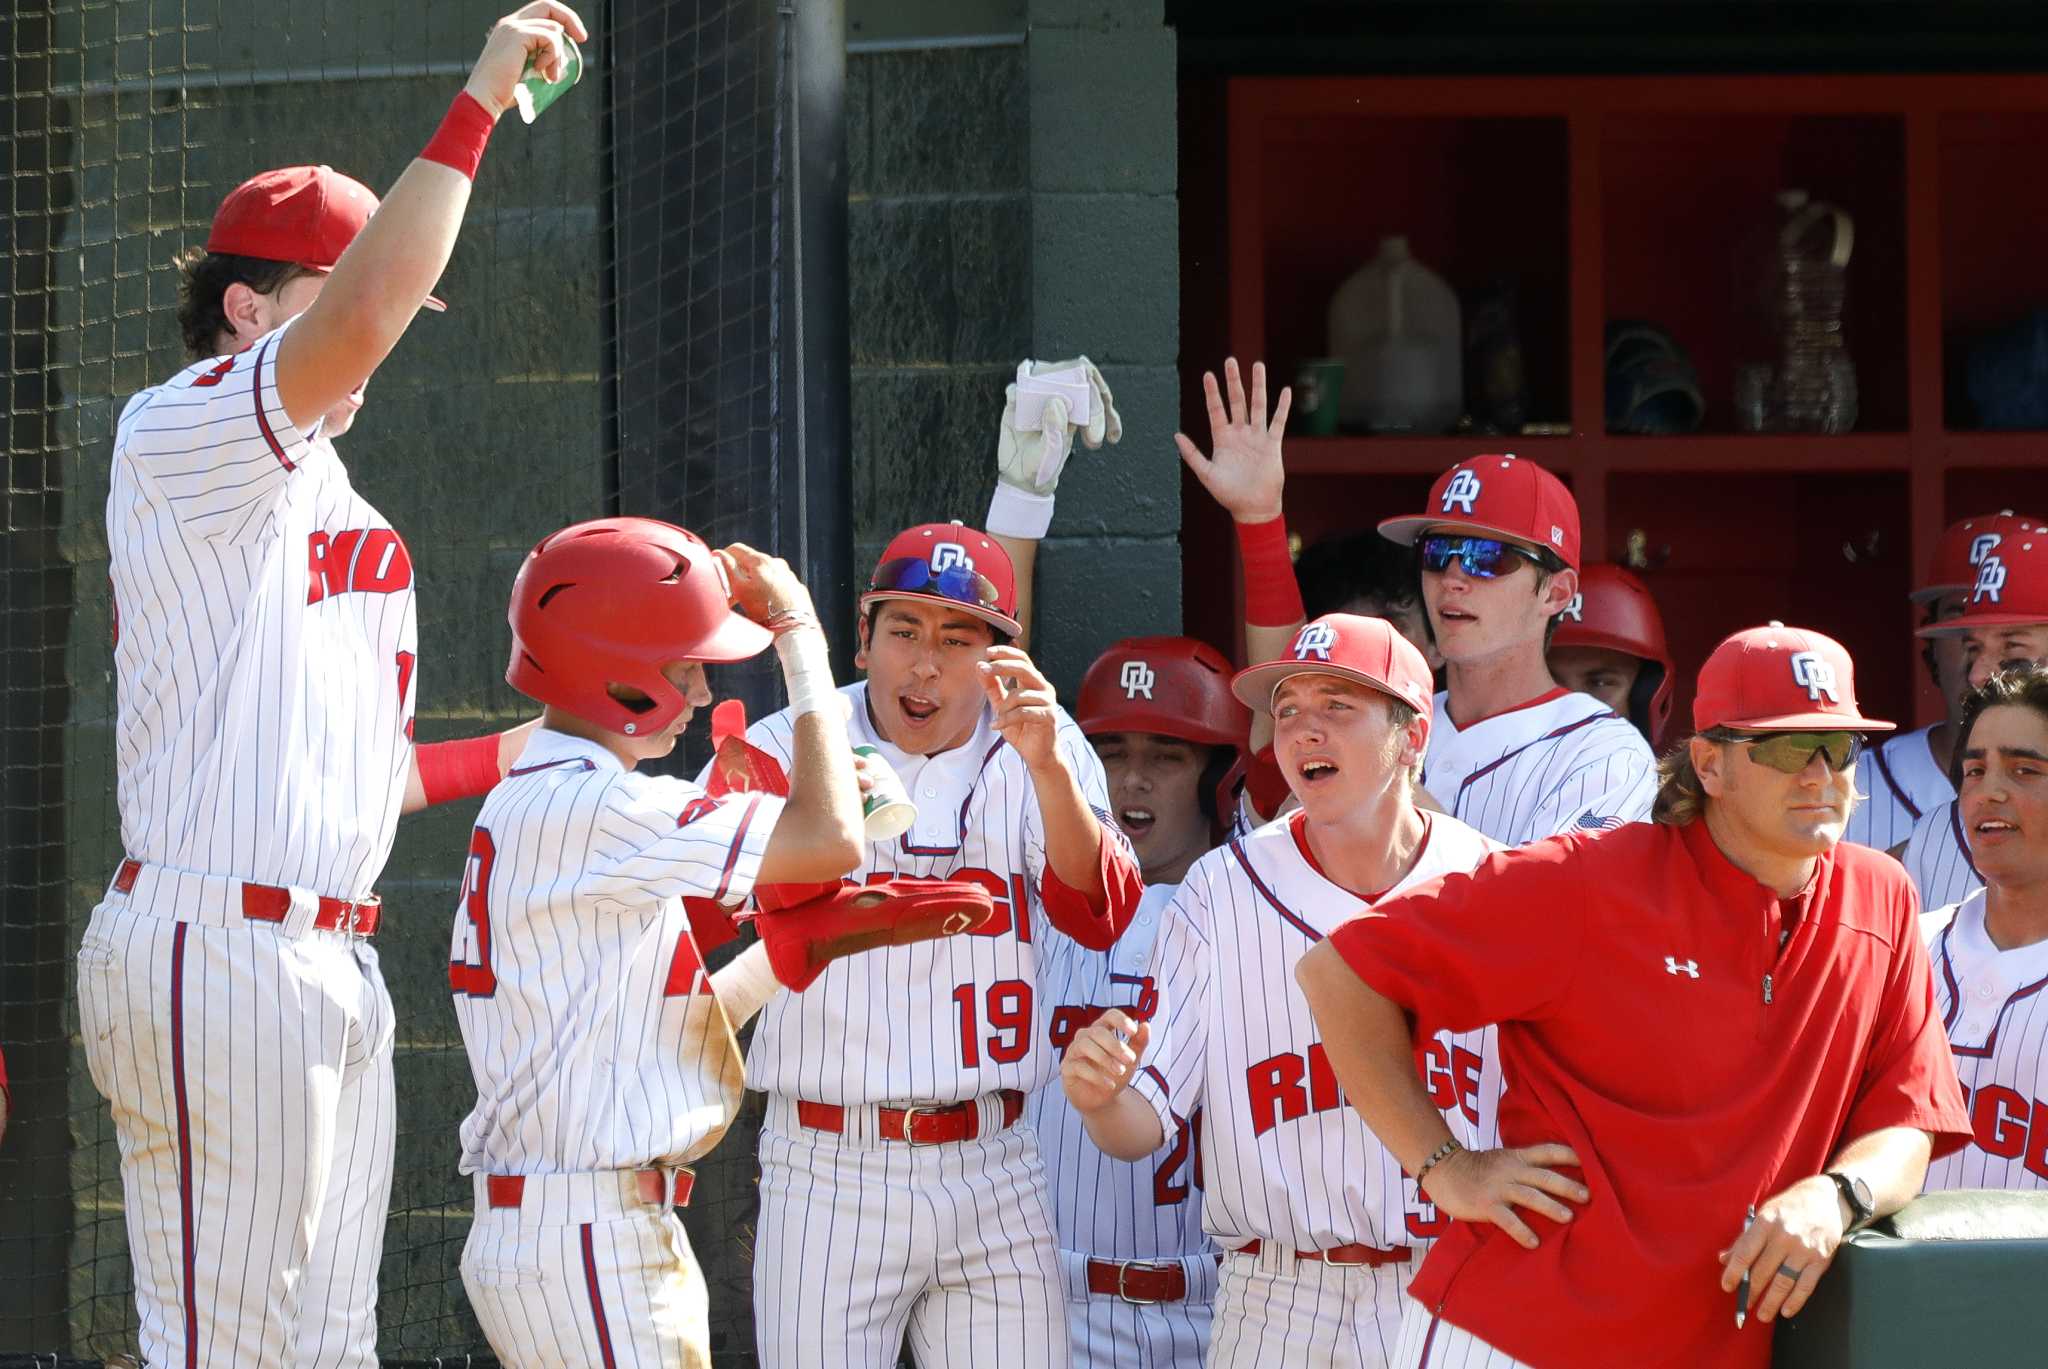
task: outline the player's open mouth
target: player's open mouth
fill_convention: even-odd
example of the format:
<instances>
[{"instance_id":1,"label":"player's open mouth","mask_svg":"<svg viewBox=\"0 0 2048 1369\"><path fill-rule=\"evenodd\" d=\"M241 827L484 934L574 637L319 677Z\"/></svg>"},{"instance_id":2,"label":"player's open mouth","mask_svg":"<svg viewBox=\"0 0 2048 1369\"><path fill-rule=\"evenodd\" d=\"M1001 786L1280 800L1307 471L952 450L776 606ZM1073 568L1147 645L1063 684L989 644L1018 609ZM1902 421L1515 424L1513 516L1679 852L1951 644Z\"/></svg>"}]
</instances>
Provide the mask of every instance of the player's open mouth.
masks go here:
<instances>
[{"instance_id":1,"label":"player's open mouth","mask_svg":"<svg viewBox=\"0 0 2048 1369\"><path fill-rule=\"evenodd\" d=\"M2017 825L2006 820L1994 818L1978 820L1971 829L1974 836L1998 838L2017 833L2019 829Z\"/></svg>"},{"instance_id":2,"label":"player's open mouth","mask_svg":"<svg viewBox=\"0 0 2048 1369\"><path fill-rule=\"evenodd\" d=\"M1119 810L1117 815L1119 823L1127 835L1137 838L1150 831L1156 820L1156 816L1151 810L1140 807L1128 807Z\"/></svg>"},{"instance_id":3,"label":"player's open mouth","mask_svg":"<svg viewBox=\"0 0 2048 1369\"><path fill-rule=\"evenodd\" d=\"M1476 621L1476 616L1464 610L1447 606L1438 609L1438 617L1440 621L1460 623Z\"/></svg>"},{"instance_id":4,"label":"player's open mouth","mask_svg":"<svg viewBox=\"0 0 2048 1369\"><path fill-rule=\"evenodd\" d=\"M1312 786L1334 778L1338 773L1338 767L1332 762L1318 757L1304 762L1299 767L1299 776L1305 784Z\"/></svg>"},{"instance_id":5,"label":"player's open mouth","mask_svg":"<svg viewBox=\"0 0 2048 1369\"><path fill-rule=\"evenodd\" d=\"M915 695L901 695L898 700L901 711L912 725L920 726L928 723L940 712L940 704Z\"/></svg>"}]
</instances>

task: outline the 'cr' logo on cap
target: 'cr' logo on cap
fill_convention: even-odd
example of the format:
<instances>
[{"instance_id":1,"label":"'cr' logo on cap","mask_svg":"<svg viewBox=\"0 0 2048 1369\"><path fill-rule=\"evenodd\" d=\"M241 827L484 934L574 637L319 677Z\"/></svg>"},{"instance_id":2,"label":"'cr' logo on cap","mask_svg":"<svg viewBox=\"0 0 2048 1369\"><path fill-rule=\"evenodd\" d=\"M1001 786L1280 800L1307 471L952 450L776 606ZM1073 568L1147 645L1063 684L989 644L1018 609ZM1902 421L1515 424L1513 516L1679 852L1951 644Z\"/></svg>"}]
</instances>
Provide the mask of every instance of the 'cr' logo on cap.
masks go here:
<instances>
[{"instance_id":1,"label":"'cr' logo on cap","mask_svg":"<svg viewBox=\"0 0 2048 1369\"><path fill-rule=\"evenodd\" d=\"M1299 633L1293 647L1293 654L1297 660L1306 660L1312 657L1329 662L1331 649L1337 639L1334 629L1325 623L1310 623Z\"/></svg>"},{"instance_id":2,"label":"'cr' logo on cap","mask_svg":"<svg viewBox=\"0 0 2048 1369\"><path fill-rule=\"evenodd\" d=\"M953 542L939 542L934 547L930 560L933 571L942 571L958 566L970 571L974 570L974 562L963 545Z\"/></svg>"},{"instance_id":3,"label":"'cr' logo on cap","mask_svg":"<svg viewBox=\"0 0 2048 1369\"><path fill-rule=\"evenodd\" d=\"M1998 555L1990 554L1985 557L1980 565L1972 596L1972 603L1983 601L2000 602L2002 590L2007 580L2007 569Z\"/></svg>"},{"instance_id":4,"label":"'cr' logo on cap","mask_svg":"<svg viewBox=\"0 0 2048 1369\"><path fill-rule=\"evenodd\" d=\"M1575 593L1563 611L1558 615L1560 619L1570 619L1574 621L1583 623L1583 593Z\"/></svg>"},{"instance_id":5,"label":"'cr' logo on cap","mask_svg":"<svg viewBox=\"0 0 2048 1369\"><path fill-rule=\"evenodd\" d=\"M1440 512L1447 514L1453 511L1454 506L1461 506L1463 512L1469 516L1475 513L1474 505L1482 490L1481 480L1473 471L1466 469L1456 472L1446 486L1442 497Z\"/></svg>"},{"instance_id":6,"label":"'cr' logo on cap","mask_svg":"<svg viewBox=\"0 0 2048 1369\"><path fill-rule=\"evenodd\" d=\"M1980 565L1986 557L1998 547L2002 540L2002 534L1993 531L1977 535L1969 546L1968 564L1974 567Z\"/></svg>"},{"instance_id":7,"label":"'cr' logo on cap","mask_svg":"<svg viewBox=\"0 0 2048 1369\"><path fill-rule=\"evenodd\" d=\"M1794 682L1806 688L1810 699L1818 703L1825 696L1828 703L1840 704L1836 677L1831 664L1819 654L1812 652L1799 652L1790 658Z\"/></svg>"},{"instance_id":8,"label":"'cr' logo on cap","mask_svg":"<svg viewBox=\"0 0 2048 1369\"><path fill-rule=\"evenodd\" d=\"M1123 664L1119 681L1128 699L1134 699L1141 695L1149 700L1153 699L1153 688L1157 675L1144 660L1130 660Z\"/></svg>"}]
</instances>

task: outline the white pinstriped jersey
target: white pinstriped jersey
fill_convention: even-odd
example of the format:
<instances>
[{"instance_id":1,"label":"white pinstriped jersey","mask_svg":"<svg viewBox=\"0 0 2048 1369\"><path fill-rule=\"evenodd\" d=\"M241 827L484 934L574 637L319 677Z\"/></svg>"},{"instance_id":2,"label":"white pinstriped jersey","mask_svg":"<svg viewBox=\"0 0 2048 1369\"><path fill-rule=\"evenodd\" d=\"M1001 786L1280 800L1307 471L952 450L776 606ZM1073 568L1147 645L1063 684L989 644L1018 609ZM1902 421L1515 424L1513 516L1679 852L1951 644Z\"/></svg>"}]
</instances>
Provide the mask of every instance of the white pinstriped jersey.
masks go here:
<instances>
[{"instance_id":1,"label":"white pinstriped jersey","mask_svg":"<svg viewBox=\"0 0 2048 1369\"><path fill-rule=\"evenodd\" d=\"M1985 930L1986 892L1980 888L1960 904L1925 916L1922 922L1935 929L1930 942L1936 1001L1952 1049L1971 1118L1973 1140L1961 1150L1930 1163L1924 1185L1926 1191L1961 1188L2027 1189L2048 1187L2048 993L2048 940L2000 952Z\"/></svg>"},{"instance_id":2,"label":"white pinstriped jersey","mask_svg":"<svg viewBox=\"0 0 2048 1369\"><path fill-rule=\"evenodd\" d=\"M1953 798L1926 811L1914 826L1901 859L1918 890L1923 908L1939 908L1958 903L1983 884L1971 861L1957 803Z\"/></svg>"},{"instance_id":3,"label":"white pinstriped jersey","mask_svg":"<svg viewBox=\"0 0 2048 1369\"><path fill-rule=\"evenodd\" d=\"M1864 754L1858 765L1857 786L1862 796L1846 824L1843 839L1888 851L1907 840L1916 821L1930 810L1956 797L1947 776L1936 766L1927 742L1933 725L1894 736Z\"/></svg>"},{"instance_id":4,"label":"white pinstriped jersey","mask_svg":"<svg viewBox=\"0 0 2048 1369\"><path fill-rule=\"evenodd\" d=\"M1179 1120L1202 1108L1203 1226L1228 1251L1258 1237L1295 1250L1357 1243L1385 1247L1425 1243L1447 1225L1342 1096L1293 971L1300 957L1339 924L1372 905L1329 881L1310 863L1297 836L1303 815L1294 813L1206 854L1190 869L1166 915L1156 959L1159 1001L1147 1063L1133 1083L1172 1136ZM1489 1144L1497 1124L1500 1079L1494 1027L1464 1034L1437 1033L1425 1046L1422 1070L1433 1097L1462 1144ZM1447 873L1470 870L1500 845L1457 819L1427 813L1427 839L1413 867L1383 898Z\"/></svg>"},{"instance_id":5,"label":"white pinstriped jersey","mask_svg":"<svg viewBox=\"0 0 2048 1369\"><path fill-rule=\"evenodd\" d=\"M392 525L355 492L329 441L294 430L276 395L274 362L282 328L235 356L200 362L128 401L117 428L106 512L116 616L118 798L125 851L145 863L357 898L369 895L391 847L409 768L417 643L413 567Z\"/></svg>"},{"instance_id":6,"label":"white pinstriped jersey","mask_svg":"<svg viewBox=\"0 0 2048 1369\"><path fill-rule=\"evenodd\" d=\"M450 984L479 1099L461 1126L462 1173L536 1174L621 1169L689 1162L715 1145L739 1105L744 1078L732 1028L714 996L682 904L684 894L724 901L749 894L783 800L751 793L713 800L687 780L628 772L603 746L544 729L534 734L516 767L487 795L474 828L451 950Z\"/></svg>"},{"instance_id":7,"label":"white pinstriped jersey","mask_svg":"<svg viewBox=\"0 0 2048 1369\"><path fill-rule=\"evenodd\" d=\"M1213 1253L1214 1246L1202 1230L1197 1144L1200 1118L1180 1120L1159 1152L1137 1163L1107 1157L1092 1141L1057 1080L1032 1094L1025 1114L1038 1134L1059 1241L1063 1249L1107 1260L1152 1260ZM1160 927L1178 885L1154 884L1148 886L1130 927L1109 952L1093 951L1065 938L1056 939L1040 961L1040 981L1048 1010L1042 1015L1053 1057L1059 1060L1075 1035L1111 1007L1148 1019L1157 1003L1155 972Z\"/></svg>"},{"instance_id":8,"label":"white pinstriped jersey","mask_svg":"<svg viewBox=\"0 0 2048 1369\"><path fill-rule=\"evenodd\" d=\"M1053 1077L1057 1063L1036 1028L1040 1013L1039 954L1064 935L1051 926L1040 897L1046 862L1043 822L1034 788L1021 758L993 729L987 708L965 744L932 757L910 756L878 733L868 715L864 680L840 690L854 703L847 728L852 745L873 745L896 771L918 812L914 827L893 841L870 843L856 879L898 876L978 882L994 895L996 911L989 924L967 935L872 951L835 961L805 993L778 995L761 1011L747 1057L748 1086L817 1102L845 1105L961 1101L1002 1089L1035 1090ZM1105 772L1084 735L1062 709L1058 716L1058 748L1110 839L1125 841L1109 816ZM786 709L750 727L747 740L788 767L792 752L793 720Z\"/></svg>"},{"instance_id":9,"label":"white pinstriped jersey","mask_svg":"<svg viewBox=\"0 0 2048 1369\"><path fill-rule=\"evenodd\" d=\"M1449 813L1496 840L1514 846L1575 830L1598 830L1648 818L1656 789L1655 758L1635 726L1591 696L1562 690L1459 730L1449 717L1447 692L1437 694L1424 769L1424 786Z\"/></svg>"}]
</instances>

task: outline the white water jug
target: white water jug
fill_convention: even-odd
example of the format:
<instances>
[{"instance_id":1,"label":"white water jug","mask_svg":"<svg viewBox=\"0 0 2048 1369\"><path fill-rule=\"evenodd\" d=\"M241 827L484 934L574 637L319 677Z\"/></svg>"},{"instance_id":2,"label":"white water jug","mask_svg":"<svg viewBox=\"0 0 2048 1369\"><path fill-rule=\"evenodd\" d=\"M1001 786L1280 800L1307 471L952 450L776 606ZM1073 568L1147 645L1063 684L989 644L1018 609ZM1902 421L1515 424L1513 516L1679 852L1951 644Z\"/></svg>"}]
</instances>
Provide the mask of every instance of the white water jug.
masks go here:
<instances>
[{"instance_id":1,"label":"white water jug","mask_svg":"<svg viewBox=\"0 0 2048 1369\"><path fill-rule=\"evenodd\" d=\"M1330 301L1328 322L1330 353L1346 363L1339 417L1344 427L1382 433L1441 434L1454 428L1463 410L1461 320L1458 299L1448 283L1411 256L1406 237L1384 237L1375 258L1349 278Z\"/></svg>"}]
</instances>

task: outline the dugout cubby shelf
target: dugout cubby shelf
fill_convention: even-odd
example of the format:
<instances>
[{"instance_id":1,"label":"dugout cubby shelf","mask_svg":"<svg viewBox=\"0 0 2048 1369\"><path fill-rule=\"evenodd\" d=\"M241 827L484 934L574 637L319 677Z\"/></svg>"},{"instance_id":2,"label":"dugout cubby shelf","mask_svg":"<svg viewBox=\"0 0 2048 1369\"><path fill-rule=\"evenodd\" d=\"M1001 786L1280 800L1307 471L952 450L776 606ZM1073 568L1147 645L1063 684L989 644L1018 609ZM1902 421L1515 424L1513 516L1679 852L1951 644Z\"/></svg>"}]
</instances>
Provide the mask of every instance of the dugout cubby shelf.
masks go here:
<instances>
[{"instance_id":1,"label":"dugout cubby shelf","mask_svg":"<svg viewBox=\"0 0 2048 1369\"><path fill-rule=\"evenodd\" d=\"M1904 595L1948 519L2003 506L2048 514L2048 433L1975 431L1957 393L1966 340L2048 305L2048 174L2048 75L1878 77L1237 78L1185 88L1182 119L1183 425L1203 432L1199 375L1226 354L1267 360L1277 390L1301 360L1325 353L1328 298L1386 234L1405 233L1415 254L1462 293L1502 275L1518 281L1531 419L1565 425L1558 436L1288 437L1291 520L1308 541L1414 509L1435 472L1477 451L1511 450L1541 460L1571 483L1581 505L1586 555L1636 563L1664 605L1684 675L1736 618L1797 616L1840 635L1859 659L1868 705L1900 720L1936 717L1940 706L1923 680ZM1856 221L1844 328L1861 392L1857 430L1833 437L1740 433L1734 420L1734 372L1775 352L1767 299L1774 192L1792 186L1844 208ZM1667 438L1609 434L1604 426L1603 327L1612 318L1649 318L1672 332L1693 357L1708 409L1700 432ZM1184 491L1184 614L1190 631L1231 646L1236 589L1228 526L1190 479Z\"/></svg>"}]
</instances>

